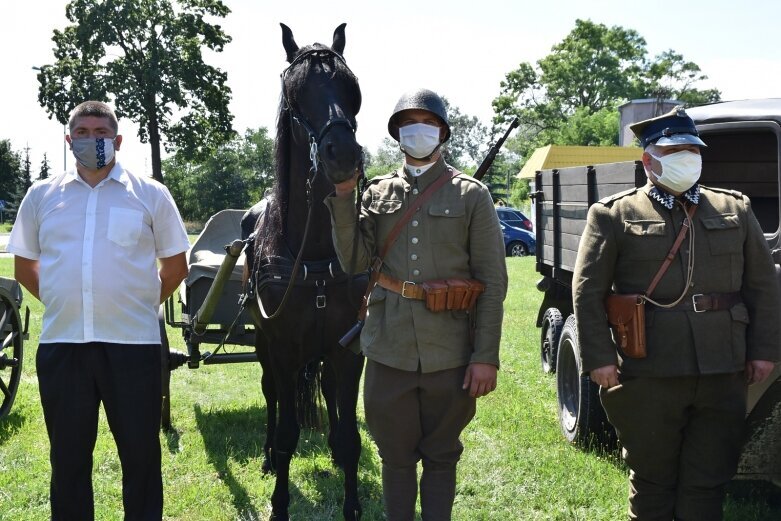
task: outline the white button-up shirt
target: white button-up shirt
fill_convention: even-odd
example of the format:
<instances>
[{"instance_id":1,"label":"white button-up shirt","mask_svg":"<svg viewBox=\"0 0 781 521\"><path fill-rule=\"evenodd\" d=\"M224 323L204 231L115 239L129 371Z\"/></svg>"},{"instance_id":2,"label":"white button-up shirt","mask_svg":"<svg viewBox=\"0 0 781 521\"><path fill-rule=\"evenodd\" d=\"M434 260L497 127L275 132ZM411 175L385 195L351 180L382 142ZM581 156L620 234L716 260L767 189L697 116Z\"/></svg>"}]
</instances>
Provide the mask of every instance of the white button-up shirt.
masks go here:
<instances>
[{"instance_id":1,"label":"white button-up shirt","mask_svg":"<svg viewBox=\"0 0 781 521\"><path fill-rule=\"evenodd\" d=\"M74 169L58 176L37 182L30 188L20 206L7 248L14 255L39 261L40 297L45 307L40 342L105 342L129 344L160 344L160 335L157 317L161 286L156 259L168 257L187 251L189 243L180 215L167 188L150 178L133 175L116 163L107 177L93 188L81 179Z\"/></svg>"}]
</instances>

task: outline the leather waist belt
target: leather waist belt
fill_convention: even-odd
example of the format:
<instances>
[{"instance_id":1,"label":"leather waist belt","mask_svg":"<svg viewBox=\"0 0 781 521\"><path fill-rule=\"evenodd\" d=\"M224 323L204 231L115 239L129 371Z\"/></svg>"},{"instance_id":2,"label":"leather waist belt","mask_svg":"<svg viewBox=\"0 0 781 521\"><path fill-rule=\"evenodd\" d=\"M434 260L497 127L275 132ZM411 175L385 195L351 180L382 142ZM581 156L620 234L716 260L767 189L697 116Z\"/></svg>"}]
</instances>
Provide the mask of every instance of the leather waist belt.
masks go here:
<instances>
[{"instance_id":1,"label":"leather waist belt","mask_svg":"<svg viewBox=\"0 0 781 521\"><path fill-rule=\"evenodd\" d=\"M388 290L401 295L403 297L418 300L425 300L426 298L425 292L422 286L410 281L403 281L392 277L380 272L377 281L378 285Z\"/></svg>"},{"instance_id":2,"label":"leather waist belt","mask_svg":"<svg viewBox=\"0 0 781 521\"><path fill-rule=\"evenodd\" d=\"M740 303L742 303L742 299L740 293L722 293L700 294L692 295L690 299L685 300L673 307L669 308L652 305L648 303L653 311L690 311L699 312L727 310Z\"/></svg>"}]
</instances>

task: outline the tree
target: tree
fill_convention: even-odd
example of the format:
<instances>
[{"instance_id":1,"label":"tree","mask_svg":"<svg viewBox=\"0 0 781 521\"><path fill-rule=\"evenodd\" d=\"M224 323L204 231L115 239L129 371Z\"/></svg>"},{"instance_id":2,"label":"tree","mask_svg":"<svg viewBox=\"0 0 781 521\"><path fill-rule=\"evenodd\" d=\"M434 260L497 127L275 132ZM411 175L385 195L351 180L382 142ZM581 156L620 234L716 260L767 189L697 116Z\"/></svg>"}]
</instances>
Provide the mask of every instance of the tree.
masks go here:
<instances>
[{"instance_id":1,"label":"tree","mask_svg":"<svg viewBox=\"0 0 781 521\"><path fill-rule=\"evenodd\" d=\"M484 153L488 147L488 129L481 123L477 117L463 114L458 107L451 104L447 99L443 97L451 129L451 136L444 148L444 156L447 162L459 170L464 171L470 169L474 171L482 160Z\"/></svg>"},{"instance_id":2,"label":"tree","mask_svg":"<svg viewBox=\"0 0 781 521\"><path fill-rule=\"evenodd\" d=\"M21 159L18 152L13 151L10 140L4 139L0 141L0 200L4 201L8 204L13 202L13 197L15 193L18 179L21 173Z\"/></svg>"},{"instance_id":3,"label":"tree","mask_svg":"<svg viewBox=\"0 0 781 521\"><path fill-rule=\"evenodd\" d=\"M652 97L670 97L693 103L718 100L720 93L715 89L700 91L694 85L706 78L695 63L684 61L683 56L670 50L651 60L647 58L646 42L636 31L618 26L609 27L586 20L576 20L575 28L543 58L537 61L536 67L527 62L521 63L517 69L508 73L502 82L500 95L494 99L495 124L506 123L517 115L521 122L520 134L525 136L526 144L521 153L525 158L538 146L550 144L611 144L617 142L618 123L611 127L613 115L620 103L630 99Z\"/></svg>"},{"instance_id":4,"label":"tree","mask_svg":"<svg viewBox=\"0 0 781 521\"><path fill-rule=\"evenodd\" d=\"M378 175L382 175L387 174L397 169L404 162L404 157L399 148L399 143L389 137L385 137L374 155L365 150L365 172L368 180Z\"/></svg>"},{"instance_id":5,"label":"tree","mask_svg":"<svg viewBox=\"0 0 781 521\"><path fill-rule=\"evenodd\" d=\"M48 161L47 155L48 154L44 153L39 172L38 179L43 180L48 178L50 174L51 168Z\"/></svg>"},{"instance_id":6,"label":"tree","mask_svg":"<svg viewBox=\"0 0 781 521\"><path fill-rule=\"evenodd\" d=\"M23 149L24 153L23 159L20 158L20 164L16 178L14 179L13 186L6 205L10 210L10 212L15 212L19 207L23 198L32 184L32 172L30 156L30 148L28 146Z\"/></svg>"},{"instance_id":7,"label":"tree","mask_svg":"<svg viewBox=\"0 0 781 521\"><path fill-rule=\"evenodd\" d=\"M61 31L55 30L53 35L55 64L42 67L39 76L39 103L62 124L66 124L70 112L78 102L90 99L106 101L112 96L118 116L130 118L138 124L138 135L142 142L149 142L151 147L153 177L162 182L161 142L165 136L166 151L176 150L182 157L193 160L206 158L212 150L233 136L232 119L228 106L231 91L226 84L227 74L203 62L202 47L219 53L231 39L219 26L206 21L206 17L223 17L231 11L219 0L71 0L66 7L66 16L73 24Z\"/></svg>"},{"instance_id":8,"label":"tree","mask_svg":"<svg viewBox=\"0 0 781 521\"><path fill-rule=\"evenodd\" d=\"M242 137L237 137L219 147L210 157L203 161L191 161L178 154L162 162L169 190L176 201L183 219L187 221L204 221L219 211L228 208L247 208L262 198L266 189L272 185L274 178L273 142L268 136L266 128L262 127L256 130L248 129Z\"/></svg>"}]
</instances>

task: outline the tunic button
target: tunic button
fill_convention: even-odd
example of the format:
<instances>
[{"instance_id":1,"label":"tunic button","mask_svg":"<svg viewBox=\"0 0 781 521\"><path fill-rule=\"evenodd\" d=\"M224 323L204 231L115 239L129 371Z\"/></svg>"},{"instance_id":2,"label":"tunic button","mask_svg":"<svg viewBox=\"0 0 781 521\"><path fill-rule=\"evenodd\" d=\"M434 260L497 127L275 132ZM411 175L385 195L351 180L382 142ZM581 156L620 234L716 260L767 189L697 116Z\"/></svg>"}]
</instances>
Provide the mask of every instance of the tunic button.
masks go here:
<instances>
[{"instance_id":1,"label":"tunic button","mask_svg":"<svg viewBox=\"0 0 781 521\"><path fill-rule=\"evenodd\" d=\"M417 227L419 225L419 221L415 220L414 219L411 223L411 224L413 227Z\"/></svg>"},{"instance_id":2,"label":"tunic button","mask_svg":"<svg viewBox=\"0 0 781 521\"><path fill-rule=\"evenodd\" d=\"M449 209L446 209L444 213L447 215L449 215L450 211Z\"/></svg>"},{"instance_id":3,"label":"tunic button","mask_svg":"<svg viewBox=\"0 0 781 521\"><path fill-rule=\"evenodd\" d=\"M417 254L413 254L410 256L411 260L416 261L418 258Z\"/></svg>"},{"instance_id":4,"label":"tunic button","mask_svg":"<svg viewBox=\"0 0 781 521\"><path fill-rule=\"evenodd\" d=\"M417 195L419 192L420 191L416 188L415 187L412 191L413 196L414 195Z\"/></svg>"},{"instance_id":5,"label":"tunic button","mask_svg":"<svg viewBox=\"0 0 781 521\"><path fill-rule=\"evenodd\" d=\"M419 240L417 237L413 237L411 240L412 244L418 244Z\"/></svg>"},{"instance_id":6,"label":"tunic button","mask_svg":"<svg viewBox=\"0 0 781 521\"><path fill-rule=\"evenodd\" d=\"M415 276L419 276L420 274L420 270L416 269L414 270L413 270L412 274Z\"/></svg>"}]
</instances>

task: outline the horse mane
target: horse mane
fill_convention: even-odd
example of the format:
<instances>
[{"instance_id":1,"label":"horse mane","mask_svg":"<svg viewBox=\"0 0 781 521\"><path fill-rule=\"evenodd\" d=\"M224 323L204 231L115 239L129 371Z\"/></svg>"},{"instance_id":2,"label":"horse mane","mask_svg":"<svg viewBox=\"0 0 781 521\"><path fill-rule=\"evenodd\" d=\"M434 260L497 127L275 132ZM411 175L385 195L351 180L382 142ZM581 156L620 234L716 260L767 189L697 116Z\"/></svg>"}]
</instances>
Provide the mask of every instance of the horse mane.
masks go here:
<instances>
[{"instance_id":1,"label":"horse mane","mask_svg":"<svg viewBox=\"0 0 781 521\"><path fill-rule=\"evenodd\" d=\"M276 126L275 147L275 181L270 195L272 203L267 206L262 229L258 230L256 243L259 250L258 258L270 255L279 255L285 245L288 205L290 193L291 157L291 149L293 145L293 120L283 95L280 92L280 98ZM297 105L297 94L308 78L312 70L310 56L301 61L302 66L290 69L285 78L287 84L288 100L291 105ZM332 78L358 84L358 80L342 60L334 58L329 60L332 67ZM313 50L330 48L324 45L316 43L300 48L297 55ZM357 114L360 104L360 96L354 113Z\"/></svg>"}]
</instances>

